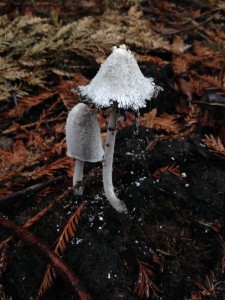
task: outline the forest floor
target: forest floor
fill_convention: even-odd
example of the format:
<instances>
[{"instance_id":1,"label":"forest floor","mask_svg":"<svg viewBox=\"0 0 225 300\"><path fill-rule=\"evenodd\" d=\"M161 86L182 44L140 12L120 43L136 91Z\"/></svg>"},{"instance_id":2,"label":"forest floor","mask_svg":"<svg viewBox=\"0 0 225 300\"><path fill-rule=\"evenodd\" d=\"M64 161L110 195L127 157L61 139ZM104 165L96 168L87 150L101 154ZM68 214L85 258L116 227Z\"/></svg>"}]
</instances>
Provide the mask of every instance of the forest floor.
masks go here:
<instances>
[{"instance_id":1,"label":"forest floor","mask_svg":"<svg viewBox=\"0 0 225 300\"><path fill-rule=\"evenodd\" d=\"M25 1L1 1L0 11L0 211L0 299L56 299L132 300L145 299L182 300L225 299L225 80L225 6L223 1L166 1L71 1ZM65 123L69 110L80 101L75 87L89 83L98 70L99 66L110 53L111 46L126 43L134 54L144 75L152 78L164 89L141 113L137 127L132 112L123 112L117 133L113 171L113 180L116 193L126 204L129 213L120 214L111 207L104 194L102 183L102 163L87 163L85 167L84 192L82 196L74 196L72 186L74 160L66 156ZM103 142L106 134L107 116L100 112L99 119Z\"/></svg>"}]
</instances>

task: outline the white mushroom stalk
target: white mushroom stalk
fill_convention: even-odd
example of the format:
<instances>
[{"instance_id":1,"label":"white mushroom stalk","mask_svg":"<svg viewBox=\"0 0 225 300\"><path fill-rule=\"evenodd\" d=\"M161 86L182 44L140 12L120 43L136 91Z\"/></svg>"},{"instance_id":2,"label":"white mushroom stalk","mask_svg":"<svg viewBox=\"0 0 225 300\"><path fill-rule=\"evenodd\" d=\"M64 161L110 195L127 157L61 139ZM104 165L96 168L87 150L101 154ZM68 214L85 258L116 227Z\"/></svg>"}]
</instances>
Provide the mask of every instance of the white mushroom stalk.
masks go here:
<instances>
[{"instance_id":1,"label":"white mushroom stalk","mask_svg":"<svg viewBox=\"0 0 225 300\"><path fill-rule=\"evenodd\" d=\"M161 88L155 85L152 78L146 78L142 73L131 51L127 49L125 45L122 45L118 48L113 46L113 51L111 54L101 66L97 74L87 86L82 86L78 88L81 95L82 96L86 97L86 101L93 102L98 109L113 107L109 119L109 120L103 165L103 182L105 194L111 204L118 212L126 212L126 207L123 202L116 197L114 191L112 180L112 167L118 115L115 105L120 109L131 109L137 112L142 108L146 106L146 101L157 95Z\"/></svg>"},{"instance_id":2,"label":"white mushroom stalk","mask_svg":"<svg viewBox=\"0 0 225 300\"><path fill-rule=\"evenodd\" d=\"M126 211L126 207L124 203L119 199L115 196L114 189L112 179L112 170L114 151L115 142L117 130L117 124L119 113L119 109L117 108L112 108L112 110L110 114L107 132L107 134L105 146L105 151L103 163L103 185L105 193L106 196L112 206L119 212L124 212Z\"/></svg>"},{"instance_id":3,"label":"white mushroom stalk","mask_svg":"<svg viewBox=\"0 0 225 300\"><path fill-rule=\"evenodd\" d=\"M84 161L77 159L76 159L74 168L73 183L73 187L75 187L75 191L74 191L76 195L82 195L83 193L84 187L82 185L83 175L84 165Z\"/></svg>"},{"instance_id":4,"label":"white mushroom stalk","mask_svg":"<svg viewBox=\"0 0 225 300\"><path fill-rule=\"evenodd\" d=\"M66 123L66 135L67 151L67 155L75 158L76 159L73 178L73 186L77 188L75 188L75 195L83 195L83 186L80 186L83 179L84 161L93 162L97 162L103 160L104 151L102 147L102 143L99 126L97 118L96 113L86 105L82 103L79 103L71 110L68 116Z\"/></svg>"}]
</instances>

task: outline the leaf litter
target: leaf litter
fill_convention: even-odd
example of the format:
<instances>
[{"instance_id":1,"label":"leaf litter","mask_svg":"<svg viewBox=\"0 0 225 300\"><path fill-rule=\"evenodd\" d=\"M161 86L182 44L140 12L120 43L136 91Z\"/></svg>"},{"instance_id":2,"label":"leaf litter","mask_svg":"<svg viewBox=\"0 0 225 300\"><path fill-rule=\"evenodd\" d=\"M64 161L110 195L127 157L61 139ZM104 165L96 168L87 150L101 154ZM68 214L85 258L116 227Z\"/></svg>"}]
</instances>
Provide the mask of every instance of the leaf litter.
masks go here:
<instances>
[{"instance_id":1,"label":"leaf litter","mask_svg":"<svg viewBox=\"0 0 225 300\"><path fill-rule=\"evenodd\" d=\"M16 224L29 230L51 247L62 247L59 253L80 279L94 299L223 299L225 286L224 279L225 234L224 230L225 168L224 161L225 133L224 48L224 6L221 1L167 1L88 1L56 1L52 4L45 0L33 1L2 1L0 5L1 16L0 45L0 131L0 194L1 212ZM64 128L68 111L80 101L76 91L77 86L87 84L109 53L112 46L126 43L133 52L145 76L154 77L158 85L165 89L141 114L138 133L134 134L136 116L131 113L125 113L121 116L115 152L114 183L117 195L126 202L128 215L119 214L109 206L103 193L100 163L87 164L84 185L84 195L74 197L71 188L74 160L66 156L65 132ZM47 260L21 242L1 226L0 277L2 299L30 299L39 297L45 299L80 299L50 266ZM98 115L104 142L107 125L107 112ZM53 244L61 237L61 244Z\"/></svg>"}]
</instances>

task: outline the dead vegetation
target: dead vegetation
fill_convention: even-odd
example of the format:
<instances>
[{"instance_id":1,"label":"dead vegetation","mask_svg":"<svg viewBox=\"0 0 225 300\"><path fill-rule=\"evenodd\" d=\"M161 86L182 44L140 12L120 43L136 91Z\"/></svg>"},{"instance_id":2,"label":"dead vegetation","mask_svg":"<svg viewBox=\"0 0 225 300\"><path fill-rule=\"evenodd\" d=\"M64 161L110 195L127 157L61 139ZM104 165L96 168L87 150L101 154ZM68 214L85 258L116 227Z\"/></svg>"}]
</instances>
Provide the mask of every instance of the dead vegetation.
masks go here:
<instances>
[{"instance_id":1,"label":"dead vegetation","mask_svg":"<svg viewBox=\"0 0 225 300\"><path fill-rule=\"evenodd\" d=\"M223 299L224 287L224 218L224 205L216 199L225 195L219 181L224 176L225 140L225 51L224 5L223 1L115 1L58 1L53 4L45 0L33 1L1 1L0 8L0 166L0 200L2 221L6 216L25 230L30 230L50 246L57 242L52 248L54 255L61 256L67 248L71 249L71 240L86 238L87 245L98 242L93 235L98 236L100 217L95 228L96 234L86 225L84 220L94 219L105 204L89 205L98 193L100 200L105 199L100 188L101 178L101 165L89 165L85 184L88 190L83 198L74 200L70 190L74 161L66 155L65 133L64 128L68 111L80 101L76 91L77 86L85 84L93 77L113 45L124 43L133 51L144 74L156 78L156 82L165 89L149 108L141 112L139 123L150 131L153 136L145 136L146 144L141 150L153 161L146 173L150 178L147 186L151 188L150 196L160 192L162 210L144 202L143 207L136 208L137 215L133 214L136 203L127 216L129 222L111 214L121 225L120 231L125 227L128 231L142 217L146 229L138 228L138 234L130 230L136 237L141 236L144 243L154 250L146 255L135 249L135 242L124 233L122 243L114 232L114 224L105 231L114 233L109 238L104 231L103 240L116 239L109 252L117 257L118 253L126 257L119 277L124 299L147 299L157 297L161 299L177 299L175 279L167 273L173 260L177 263L174 273L183 271L182 264L194 273L199 265L198 278L190 279L186 275L185 296L189 299ZM0 255L1 281L7 295L0 290L2 299L28 299L44 297L48 289L53 290L46 297L51 300L56 290L54 267L43 260L34 281L31 276L21 290L16 284L7 284L12 277L11 255L14 248L19 254L23 245L2 226L1 230ZM187 168L198 178L202 177L189 164L194 161L200 171L208 172L205 178L213 180L212 171L218 180L218 190L213 192L212 206L216 213L211 217L211 208L201 206L201 213L198 207L203 200L200 195L190 197L197 200L195 204L176 189L187 184L184 169L185 163L176 152L189 153L186 148L180 149L182 141L188 140L193 149ZM120 190L124 198L129 192L129 173L136 164L144 170L147 163L134 161L132 166L114 168L116 183L124 184L128 191ZM88 257L71 260L71 265L77 260L81 265L73 270L87 281L89 276L83 270L96 267L85 262L92 256L85 245ZM163 145L171 145L174 161L166 160L167 152L159 162L155 156ZM196 268L178 259L179 254L183 259L184 243L193 255L190 259L196 262ZM135 116L127 113L120 122L121 136L125 127L133 124ZM110 292L105 295L87 282L87 286L93 294L93 299L109 299ZM218 252L204 244L203 230L210 231L209 245L219 245ZM116 255L113 248L129 245L134 257L124 254L120 249ZM99 115L103 141L108 117ZM175 220L158 218L152 211L163 215L166 210L170 211ZM168 225L164 232L150 222L148 215L154 221ZM85 294L79 293L77 297L68 289L67 297L85 299ZM112 300L122 292L111 286ZM180 232L178 245L174 241L173 232ZM123 158L118 150L119 164L123 165ZM142 191L136 199L145 201ZM164 279L171 284L171 291L169 284L160 286ZM107 252L103 254L96 248L107 262ZM184 208L178 205L186 198ZM83 211L85 200L89 200L87 207ZM69 252L73 254L79 246L75 243L74 251ZM109 247L102 241L102 249ZM203 268L208 258L209 266ZM112 286L118 287L116 280ZM200 218L209 218L210 222ZM171 192L175 198L171 200ZM195 258L191 250L196 252Z\"/></svg>"}]
</instances>

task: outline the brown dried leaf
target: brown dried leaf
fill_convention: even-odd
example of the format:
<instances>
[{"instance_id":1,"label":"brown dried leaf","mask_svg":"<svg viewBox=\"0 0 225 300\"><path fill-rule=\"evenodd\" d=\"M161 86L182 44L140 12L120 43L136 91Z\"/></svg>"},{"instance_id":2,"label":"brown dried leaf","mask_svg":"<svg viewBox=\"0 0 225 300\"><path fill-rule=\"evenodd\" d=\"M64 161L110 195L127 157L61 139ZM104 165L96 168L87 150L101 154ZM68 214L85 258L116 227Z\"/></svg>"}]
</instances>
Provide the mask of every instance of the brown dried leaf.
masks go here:
<instances>
[{"instance_id":1,"label":"brown dried leaf","mask_svg":"<svg viewBox=\"0 0 225 300\"><path fill-rule=\"evenodd\" d=\"M190 47L189 45L184 44L184 41L182 37L177 35L175 35L173 41L173 42L171 46L171 51L175 53L175 54L182 53Z\"/></svg>"}]
</instances>

